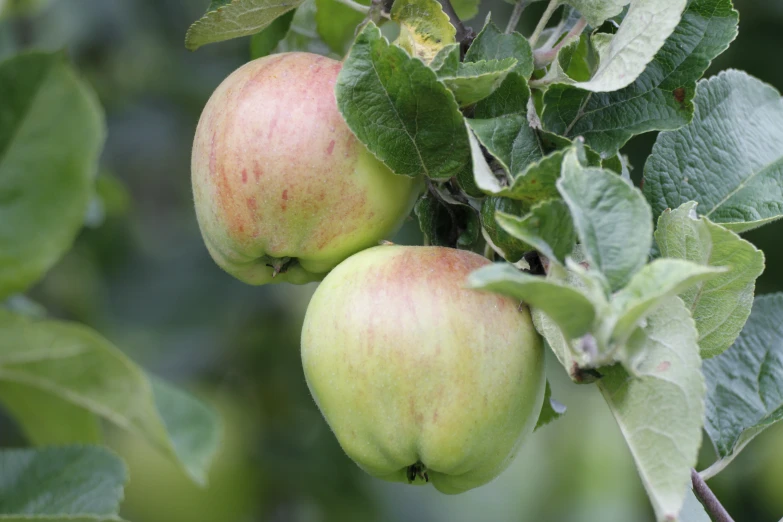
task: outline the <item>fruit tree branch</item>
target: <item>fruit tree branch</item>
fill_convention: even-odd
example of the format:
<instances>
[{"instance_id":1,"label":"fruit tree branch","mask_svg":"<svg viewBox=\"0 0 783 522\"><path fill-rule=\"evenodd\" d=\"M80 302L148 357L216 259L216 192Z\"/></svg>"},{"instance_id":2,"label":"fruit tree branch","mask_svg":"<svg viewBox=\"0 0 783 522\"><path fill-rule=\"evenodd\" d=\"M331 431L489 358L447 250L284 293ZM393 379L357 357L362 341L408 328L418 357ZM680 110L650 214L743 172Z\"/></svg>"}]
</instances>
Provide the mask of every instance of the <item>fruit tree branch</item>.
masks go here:
<instances>
[{"instance_id":1,"label":"fruit tree branch","mask_svg":"<svg viewBox=\"0 0 783 522\"><path fill-rule=\"evenodd\" d=\"M473 32L471 28L465 26L458 16L450 0L442 0L443 11L448 15L452 24L456 29L456 40L460 43L468 42L472 41L473 36Z\"/></svg>"},{"instance_id":2,"label":"fruit tree branch","mask_svg":"<svg viewBox=\"0 0 783 522\"><path fill-rule=\"evenodd\" d=\"M713 522L735 522L696 470L692 468L691 476L694 494L703 506Z\"/></svg>"}]
</instances>

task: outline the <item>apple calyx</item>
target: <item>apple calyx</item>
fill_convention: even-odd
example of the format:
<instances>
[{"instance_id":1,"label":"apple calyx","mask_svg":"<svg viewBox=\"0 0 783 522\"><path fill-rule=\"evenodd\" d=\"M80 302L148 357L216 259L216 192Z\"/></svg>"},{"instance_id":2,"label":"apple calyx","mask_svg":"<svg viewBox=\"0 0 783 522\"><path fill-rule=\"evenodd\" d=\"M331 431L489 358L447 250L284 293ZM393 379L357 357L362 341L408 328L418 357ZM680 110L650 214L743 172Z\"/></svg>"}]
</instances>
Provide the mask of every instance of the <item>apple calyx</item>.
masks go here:
<instances>
[{"instance_id":1,"label":"apple calyx","mask_svg":"<svg viewBox=\"0 0 783 522\"><path fill-rule=\"evenodd\" d=\"M406 474L409 484L414 482L416 478L420 478L426 482L429 482L429 478L426 466L419 461L414 464L408 467L406 471Z\"/></svg>"},{"instance_id":2,"label":"apple calyx","mask_svg":"<svg viewBox=\"0 0 783 522\"><path fill-rule=\"evenodd\" d=\"M286 273L297 261L297 258L286 257L281 258L268 258L268 263L267 261L266 266L273 268L272 278L276 277L277 275Z\"/></svg>"}]
</instances>

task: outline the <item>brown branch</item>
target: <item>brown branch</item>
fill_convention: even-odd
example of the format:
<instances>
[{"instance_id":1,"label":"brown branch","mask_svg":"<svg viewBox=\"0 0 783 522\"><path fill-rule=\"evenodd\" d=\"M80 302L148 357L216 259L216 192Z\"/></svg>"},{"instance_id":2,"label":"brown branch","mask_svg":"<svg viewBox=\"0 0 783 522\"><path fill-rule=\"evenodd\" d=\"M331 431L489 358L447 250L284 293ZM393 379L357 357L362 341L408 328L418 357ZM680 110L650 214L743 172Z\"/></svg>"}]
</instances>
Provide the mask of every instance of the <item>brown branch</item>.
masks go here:
<instances>
[{"instance_id":1,"label":"brown branch","mask_svg":"<svg viewBox=\"0 0 783 522\"><path fill-rule=\"evenodd\" d=\"M461 58L464 58L465 54L475 38L475 34L471 27L465 26L458 16L450 0L441 0L444 12L448 15L452 24L456 29L456 39L459 44L460 42Z\"/></svg>"},{"instance_id":2,"label":"brown branch","mask_svg":"<svg viewBox=\"0 0 783 522\"><path fill-rule=\"evenodd\" d=\"M735 522L728 513L700 475L695 469L691 469L691 476L694 494L703 506L713 522Z\"/></svg>"}]
</instances>

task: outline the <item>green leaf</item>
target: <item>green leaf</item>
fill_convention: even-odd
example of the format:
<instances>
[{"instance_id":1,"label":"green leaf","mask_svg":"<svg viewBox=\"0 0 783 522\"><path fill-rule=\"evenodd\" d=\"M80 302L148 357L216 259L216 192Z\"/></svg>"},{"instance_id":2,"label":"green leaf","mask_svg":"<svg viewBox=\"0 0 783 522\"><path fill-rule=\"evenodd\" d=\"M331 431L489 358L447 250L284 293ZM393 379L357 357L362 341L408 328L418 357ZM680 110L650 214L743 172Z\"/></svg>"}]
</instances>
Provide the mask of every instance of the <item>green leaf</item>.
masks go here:
<instances>
[{"instance_id":1,"label":"green leaf","mask_svg":"<svg viewBox=\"0 0 783 522\"><path fill-rule=\"evenodd\" d=\"M680 22L687 0L636 0L631 2L629 10L616 34L609 38L594 39L599 58L599 68L589 81L574 84L579 88L594 92L611 92L630 86L645 70L646 66L650 63ZM604 1L600 3L611 10L618 10L612 16L619 13L623 6ZM614 0L618 3L623 0Z\"/></svg>"},{"instance_id":2,"label":"green leaf","mask_svg":"<svg viewBox=\"0 0 783 522\"><path fill-rule=\"evenodd\" d=\"M455 76L461 65L460 56L460 45L455 43L453 44L449 44L441 48L429 64L429 67L436 72L439 78L443 76Z\"/></svg>"},{"instance_id":3,"label":"green leaf","mask_svg":"<svg viewBox=\"0 0 783 522\"><path fill-rule=\"evenodd\" d=\"M627 285L614 295L611 301L611 308L616 318L611 333L611 340L617 343L625 343L643 319L669 297L678 295L700 283L712 281L729 271L727 267L712 267L680 259L659 258L644 266L630 281Z\"/></svg>"},{"instance_id":4,"label":"green leaf","mask_svg":"<svg viewBox=\"0 0 783 522\"><path fill-rule=\"evenodd\" d=\"M590 38L588 34L584 33L570 43L563 47L558 51L557 58L545 77L541 81L546 81L551 75L558 79L562 76L577 82L586 82L592 77L597 68L598 57ZM559 80L553 80L548 83L559 83Z\"/></svg>"},{"instance_id":5,"label":"green leaf","mask_svg":"<svg viewBox=\"0 0 783 522\"><path fill-rule=\"evenodd\" d=\"M286 35L279 43L275 51L276 53L291 52L307 52L335 58L340 57L331 52L330 48L320 37L317 30L317 24L316 20L317 10L315 0L304 0L304 2L295 10L290 29Z\"/></svg>"},{"instance_id":6,"label":"green leaf","mask_svg":"<svg viewBox=\"0 0 783 522\"><path fill-rule=\"evenodd\" d=\"M586 334L596 317L596 311L591 301L577 289L552 280L522 272L507 263L499 263L484 267L470 274L468 281L470 287L510 296L521 300L530 306L540 309L550 317L569 338L576 338Z\"/></svg>"},{"instance_id":7,"label":"green leaf","mask_svg":"<svg viewBox=\"0 0 783 522\"><path fill-rule=\"evenodd\" d=\"M480 0L452 0L451 2L458 17L463 21L471 20L478 14L479 8Z\"/></svg>"},{"instance_id":8,"label":"green leaf","mask_svg":"<svg viewBox=\"0 0 783 522\"><path fill-rule=\"evenodd\" d=\"M510 114L490 119L467 119L468 125L481 143L511 177L513 179L517 173L523 172L530 164L542 159L545 154L537 133L529 124L525 114Z\"/></svg>"},{"instance_id":9,"label":"green leaf","mask_svg":"<svg viewBox=\"0 0 783 522\"><path fill-rule=\"evenodd\" d=\"M473 110L473 118L480 119L491 119L507 115L527 115L528 107L528 101L530 97L530 90L527 81L516 73L510 72L500 85L491 95L477 103Z\"/></svg>"},{"instance_id":10,"label":"green leaf","mask_svg":"<svg viewBox=\"0 0 783 522\"><path fill-rule=\"evenodd\" d=\"M495 216L500 212L505 215L522 216L527 214L526 206L521 201L495 196L490 196L483 199L480 213L482 230L486 241L498 254L511 263L516 263L520 261L526 252L534 250L532 246L514 237L499 226Z\"/></svg>"},{"instance_id":11,"label":"green leaf","mask_svg":"<svg viewBox=\"0 0 783 522\"><path fill-rule=\"evenodd\" d=\"M683 505L690 478L690 470L696 463L702 435L705 390L704 379L700 371L701 361L698 353L697 330L681 299L673 297L647 318L647 325L635 333L629 341L635 353L644 354L633 363L634 378L620 364L600 370L605 375L599 382L599 387L627 442L646 490L654 508L658 521L675 520Z\"/></svg>"},{"instance_id":12,"label":"green leaf","mask_svg":"<svg viewBox=\"0 0 783 522\"><path fill-rule=\"evenodd\" d=\"M703 506L696 497L693 492L692 489L688 488L682 510L681 510L678 519L677 517L678 522L711 522L710 518L706 513Z\"/></svg>"},{"instance_id":13,"label":"green leaf","mask_svg":"<svg viewBox=\"0 0 783 522\"><path fill-rule=\"evenodd\" d=\"M436 74L419 60L411 57L399 47L390 45L373 23L368 23L357 38L337 79L336 92L338 106L348 125L362 143L397 174L411 176L425 175L433 179L448 179L470 167L470 152L464 120L452 93L437 79Z\"/></svg>"},{"instance_id":14,"label":"green leaf","mask_svg":"<svg viewBox=\"0 0 783 522\"><path fill-rule=\"evenodd\" d=\"M62 54L35 53L18 55L0 63L0 300L14 293L25 291L42 277L70 248L84 221L93 190L98 159L105 135L102 111L93 91L79 79Z\"/></svg>"},{"instance_id":15,"label":"green leaf","mask_svg":"<svg viewBox=\"0 0 783 522\"><path fill-rule=\"evenodd\" d=\"M214 412L192 399L188 399L158 383L151 384L144 372L129 360L114 346L95 332L75 323L46 320L32 320L0 310L0 329L4 333L0 340L0 381L27 386L53 395L60 399L106 419L123 428L141 435L167 456L180 464L185 472L197 483L205 484L207 466L217 447L219 436L219 422Z\"/></svg>"},{"instance_id":16,"label":"green leaf","mask_svg":"<svg viewBox=\"0 0 783 522\"><path fill-rule=\"evenodd\" d=\"M250 48L251 59L257 59L268 55L272 53L280 42L286 35L290 28L295 12L292 10L274 20L271 24L261 31L253 35L251 39Z\"/></svg>"},{"instance_id":17,"label":"green leaf","mask_svg":"<svg viewBox=\"0 0 783 522\"><path fill-rule=\"evenodd\" d=\"M733 346L722 354L704 362L704 373L707 380L707 409L705 429L715 448L719 460L701 474L707 478L714 476L729 464L752 439L762 431L783 418L783 334L783 292L756 297L749 319Z\"/></svg>"},{"instance_id":18,"label":"green leaf","mask_svg":"<svg viewBox=\"0 0 783 522\"><path fill-rule=\"evenodd\" d=\"M604 274L613 291L622 288L646 263L652 242L652 216L650 208L640 191L618 176L606 170L582 167L575 149L568 152L563 162L561 178L557 182L557 186L569 208L580 240L591 268Z\"/></svg>"},{"instance_id":19,"label":"green leaf","mask_svg":"<svg viewBox=\"0 0 783 522\"><path fill-rule=\"evenodd\" d=\"M479 217L474 209L464 205L449 205L437 199L428 191L416 204L414 210L419 222L420 227L429 244L434 246L455 247L459 246L465 248L475 243L478 239L480 231Z\"/></svg>"},{"instance_id":20,"label":"green leaf","mask_svg":"<svg viewBox=\"0 0 783 522\"><path fill-rule=\"evenodd\" d=\"M111 516L117 514L123 495L124 484L128 481L127 471L121 459L107 449L93 446L71 446L57 448L0 450L0 515L21 516L50 515L82 515Z\"/></svg>"},{"instance_id":21,"label":"green leaf","mask_svg":"<svg viewBox=\"0 0 783 522\"><path fill-rule=\"evenodd\" d=\"M347 50L355 36L357 27L364 19L365 15L335 0L315 0L317 10L315 16L318 33L331 50L342 56ZM368 0L356 0L363 5L369 5Z\"/></svg>"},{"instance_id":22,"label":"green leaf","mask_svg":"<svg viewBox=\"0 0 783 522\"><path fill-rule=\"evenodd\" d=\"M8 381L0 381L0 402L21 427L28 441L36 446L75 444L101 444L103 437L102 431L98 417L87 410L48 392L29 386Z\"/></svg>"},{"instance_id":23,"label":"green leaf","mask_svg":"<svg viewBox=\"0 0 783 522\"><path fill-rule=\"evenodd\" d=\"M573 7L579 11L586 19L591 26L599 28L604 21L617 15L622 11L625 5L631 3L631 0L564 0L564 3Z\"/></svg>"},{"instance_id":24,"label":"green leaf","mask_svg":"<svg viewBox=\"0 0 783 522\"><path fill-rule=\"evenodd\" d=\"M691 124L677 131L661 134L645 167L645 194L658 215L667 208L675 208L691 200L699 203L699 211L711 220L737 232L747 231L783 217L783 98L774 88L740 71L728 71L699 83L696 98L696 114Z\"/></svg>"},{"instance_id":25,"label":"green leaf","mask_svg":"<svg viewBox=\"0 0 783 522\"><path fill-rule=\"evenodd\" d=\"M203 45L254 34L268 27L274 20L299 6L303 0L228 0L212 3L205 15L191 25L186 34L185 41L186 49L195 50Z\"/></svg>"},{"instance_id":26,"label":"green leaf","mask_svg":"<svg viewBox=\"0 0 783 522\"><path fill-rule=\"evenodd\" d=\"M655 237L662 257L686 259L705 265L730 267L728 271L714 279L697 285L679 295L691 311L699 332L699 343L702 358L708 358L718 355L730 347L737 337L750 314L754 296L755 282L764 269L764 254L749 242L742 239L736 234L703 218L697 218L695 210L697 203L689 201L673 211L665 210L659 219Z\"/></svg>"},{"instance_id":27,"label":"green leaf","mask_svg":"<svg viewBox=\"0 0 783 522\"><path fill-rule=\"evenodd\" d=\"M503 82L516 63L516 59L510 58L500 60L493 60L478 62L460 63L455 75L438 76L454 94L461 107L472 105L493 93Z\"/></svg>"},{"instance_id":28,"label":"green leaf","mask_svg":"<svg viewBox=\"0 0 783 522\"><path fill-rule=\"evenodd\" d=\"M426 63L430 63L442 48L455 42L456 29L451 23L441 4L436 0L395 0L390 13L391 19L400 24L400 34L398 39L395 43L407 51L411 56L420 58Z\"/></svg>"},{"instance_id":29,"label":"green leaf","mask_svg":"<svg viewBox=\"0 0 783 522\"><path fill-rule=\"evenodd\" d=\"M551 388L548 379L546 383L545 394L543 404L535 429L535 431L546 425L563 416L566 412L566 406L552 398Z\"/></svg>"},{"instance_id":30,"label":"green leaf","mask_svg":"<svg viewBox=\"0 0 783 522\"><path fill-rule=\"evenodd\" d=\"M657 130L673 130L687 124L693 116L693 98L696 82L705 72L713 59L724 51L737 35L738 14L733 8L730 0L691 0L680 23L641 76L628 87L612 93L595 93L570 85L553 85L545 93L542 120L545 129L567 137L583 136L589 146L605 157L613 156L634 135Z\"/></svg>"},{"instance_id":31,"label":"green leaf","mask_svg":"<svg viewBox=\"0 0 783 522\"><path fill-rule=\"evenodd\" d=\"M532 207L527 215L523 217L502 213L496 215L497 223L510 235L532 246L541 253L554 262L565 263L565 258L573 251L577 237L568 207L562 200L547 200Z\"/></svg>"},{"instance_id":32,"label":"green leaf","mask_svg":"<svg viewBox=\"0 0 783 522\"><path fill-rule=\"evenodd\" d=\"M515 58L517 62L513 70L517 74L523 79L527 79L532 75L534 68L532 50L526 38L520 34L515 32L506 35L488 17L484 27L472 43L465 55L464 62L476 62L492 60L502 60L508 58Z\"/></svg>"},{"instance_id":33,"label":"green leaf","mask_svg":"<svg viewBox=\"0 0 783 522\"><path fill-rule=\"evenodd\" d=\"M583 370L589 363L587 354L577 348L580 340L568 339L556 322L552 319L542 310L531 306L531 313L536 330L544 339L573 382L580 384L588 384L596 381L596 372Z\"/></svg>"}]
</instances>

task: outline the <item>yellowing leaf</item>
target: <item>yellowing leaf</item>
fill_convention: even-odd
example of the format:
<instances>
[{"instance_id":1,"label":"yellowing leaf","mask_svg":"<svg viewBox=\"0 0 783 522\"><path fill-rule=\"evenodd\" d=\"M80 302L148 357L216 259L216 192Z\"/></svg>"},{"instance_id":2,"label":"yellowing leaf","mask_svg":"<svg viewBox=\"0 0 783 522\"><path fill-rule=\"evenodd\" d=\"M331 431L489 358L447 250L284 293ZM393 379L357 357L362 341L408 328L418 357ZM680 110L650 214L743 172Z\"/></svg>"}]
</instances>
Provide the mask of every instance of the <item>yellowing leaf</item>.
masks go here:
<instances>
[{"instance_id":1,"label":"yellowing leaf","mask_svg":"<svg viewBox=\"0 0 783 522\"><path fill-rule=\"evenodd\" d=\"M449 20L448 15L444 12L440 3L436 0L396 0L391 12L391 18L400 24L400 35L395 43L407 51L412 56L420 58L426 63L430 63L440 49L447 45L455 43L456 30Z\"/></svg>"}]
</instances>

